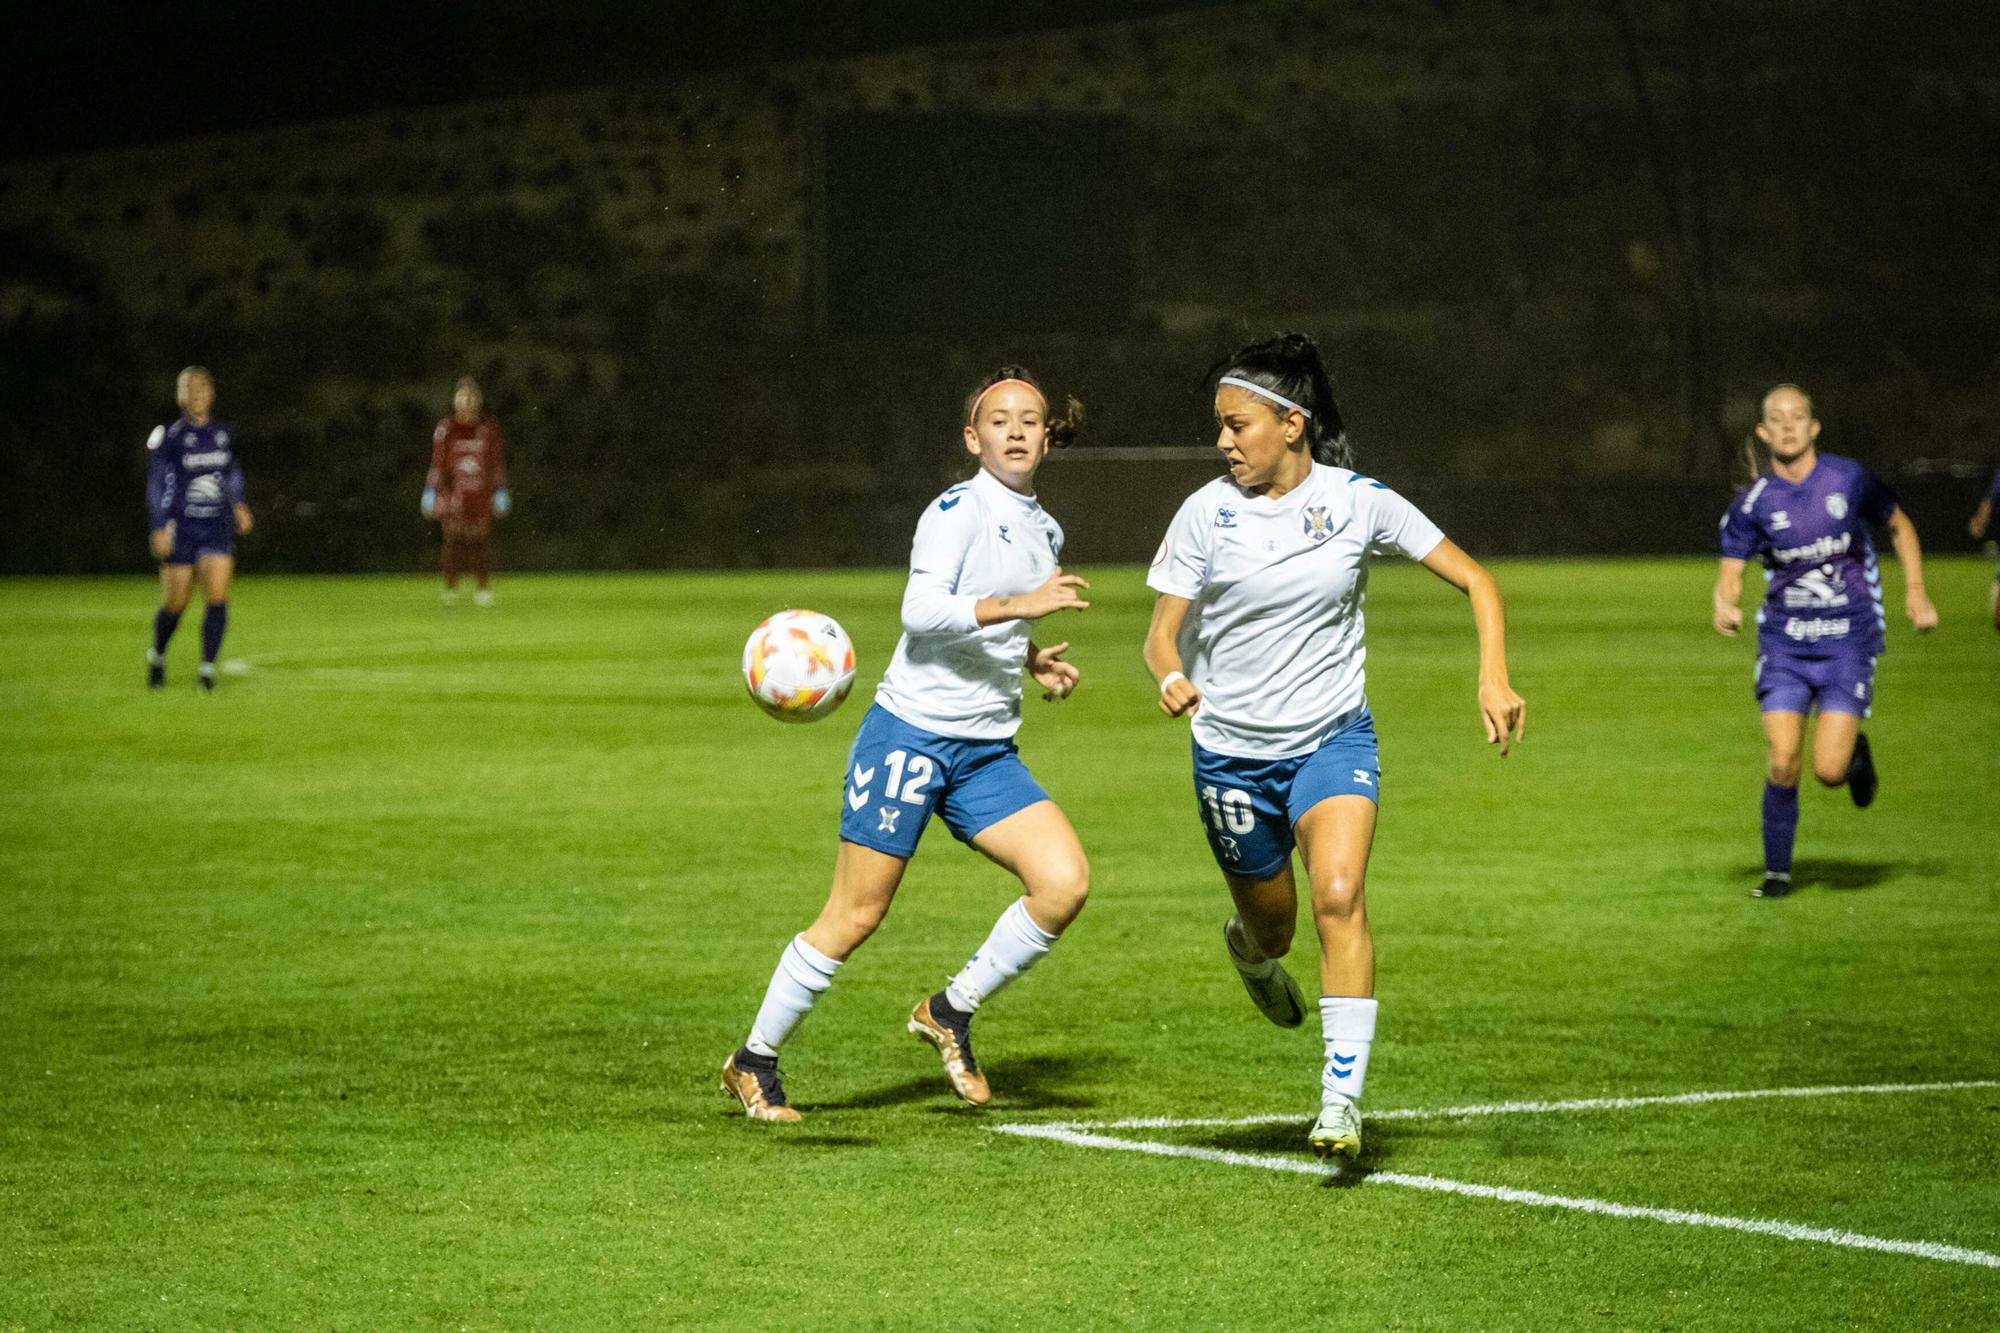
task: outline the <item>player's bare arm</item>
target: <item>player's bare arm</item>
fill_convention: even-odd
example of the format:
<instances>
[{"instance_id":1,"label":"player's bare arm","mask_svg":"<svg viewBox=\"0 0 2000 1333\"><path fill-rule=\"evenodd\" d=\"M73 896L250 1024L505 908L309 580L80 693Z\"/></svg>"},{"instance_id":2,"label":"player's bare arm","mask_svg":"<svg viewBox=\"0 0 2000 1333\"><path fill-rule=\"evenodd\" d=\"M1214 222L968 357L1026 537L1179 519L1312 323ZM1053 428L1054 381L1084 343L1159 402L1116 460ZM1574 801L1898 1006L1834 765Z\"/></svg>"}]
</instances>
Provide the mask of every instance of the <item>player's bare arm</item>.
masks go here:
<instances>
[{"instance_id":1,"label":"player's bare arm","mask_svg":"<svg viewBox=\"0 0 2000 1333\"><path fill-rule=\"evenodd\" d=\"M1928 597L1924 582L1921 547L1915 527L1899 506L1889 515L1888 526L1892 543L1903 572L1905 588L1905 613L1919 633L1927 633L1937 627L1939 620L1937 609Z\"/></svg>"},{"instance_id":2,"label":"player's bare arm","mask_svg":"<svg viewBox=\"0 0 2000 1333\"><path fill-rule=\"evenodd\" d=\"M1524 738L1525 702L1509 685L1505 648L1505 605L1495 578L1448 538L1441 540L1422 562L1432 573L1467 595L1472 607L1480 651L1477 699L1488 743L1498 745L1503 758L1509 752L1511 744Z\"/></svg>"},{"instance_id":3,"label":"player's bare arm","mask_svg":"<svg viewBox=\"0 0 2000 1333\"><path fill-rule=\"evenodd\" d=\"M1741 628L1743 617L1740 602L1745 562L1740 559L1722 558L1719 562L1718 574L1713 596L1713 625L1717 632L1727 637L1734 637Z\"/></svg>"},{"instance_id":4,"label":"player's bare arm","mask_svg":"<svg viewBox=\"0 0 2000 1333\"><path fill-rule=\"evenodd\" d=\"M1168 717L1179 717L1197 712L1201 699L1199 692L1184 675L1178 647L1178 637L1191 603L1188 599L1162 593L1157 599L1144 648L1144 659L1159 685L1159 707Z\"/></svg>"},{"instance_id":5,"label":"player's bare arm","mask_svg":"<svg viewBox=\"0 0 2000 1333\"><path fill-rule=\"evenodd\" d=\"M974 616L981 627L1012 620L1036 620L1060 610L1085 610L1091 604L1079 596L1079 590L1087 590L1091 585L1081 576L1065 574L1058 565L1043 584L1027 593L1013 596L981 598L974 606Z\"/></svg>"}]
</instances>

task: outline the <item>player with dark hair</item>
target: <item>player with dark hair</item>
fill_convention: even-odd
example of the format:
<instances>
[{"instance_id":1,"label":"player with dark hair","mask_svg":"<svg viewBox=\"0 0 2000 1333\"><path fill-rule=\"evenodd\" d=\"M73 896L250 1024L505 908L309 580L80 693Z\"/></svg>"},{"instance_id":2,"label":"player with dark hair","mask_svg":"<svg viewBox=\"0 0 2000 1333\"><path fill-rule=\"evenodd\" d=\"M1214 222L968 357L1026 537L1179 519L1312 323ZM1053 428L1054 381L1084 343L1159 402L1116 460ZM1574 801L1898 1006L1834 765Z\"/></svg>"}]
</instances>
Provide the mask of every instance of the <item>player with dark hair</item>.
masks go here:
<instances>
[{"instance_id":1,"label":"player with dark hair","mask_svg":"<svg viewBox=\"0 0 2000 1333\"><path fill-rule=\"evenodd\" d=\"M1808 395L1796 385L1780 384L1766 394L1745 455L1753 481L1733 499L1722 520L1719 569L1713 595L1713 625L1720 634L1733 637L1742 625L1741 595L1745 562L1761 558L1768 587L1757 616L1759 653L1753 682L1769 750L1762 810L1764 876L1751 894L1774 899L1790 894L1805 720L1817 708L1812 757L1815 778L1828 787L1846 785L1857 808L1871 804L1879 784L1868 740L1859 725L1872 709L1875 662L1884 649L1885 615L1870 526L1886 525L1904 574L1906 614L1920 633L1935 628L1939 616L1925 593L1919 536L1890 489L1854 460L1817 451L1821 426Z\"/></svg>"},{"instance_id":2,"label":"player with dark hair","mask_svg":"<svg viewBox=\"0 0 2000 1333\"><path fill-rule=\"evenodd\" d=\"M235 454L234 428L210 417L215 398L215 381L206 367L188 366L176 378L176 399L184 414L170 424L156 427L149 437L147 496L151 552L161 563L162 601L155 615L147 678L150 689L165 686L165 653L190 598L192 581L199 574L205 601L198 686L204 692L214 691L216 658L226 631L235 537L250 532L253 516L244 501L244 475Z\"/></svg>"},{"instance_id":3,"label":"player with dark hair","mask_svg":"<svg viewBox=\"0 0 2000 1333\"><path fill-rule=\"evenodd\" d=\"M1085 608L1086 580L1061 570L1062 529L1034 498L1033 479L1049 449L1069 443L1081 420L1081 407L1073 397L1063 418L1050 419L1048 398L1027 370L1012 365L995 372L967 398L962 435L965 448L979 465L970 481L949 487L927 507L917 526L902 607L903 635L849 753L832 890L819 918L785 947L744 1045L724 1061L721 1084L754 1120L796 1121L778 1073L778 1049L833 981L839 967L883 921L930 815L939 814L953 834L1019 878L1025 894L1002 913L986 940L944 989L915 1003L906 1028L937 1050L954 1093L973 1106L988 1102L991 1089L973 1054L968 1029L977 1009L1045 955L1083 907L1088 891L1088 864L1071 823L1020 761L1013 738L1021 722L1022 674L1032 675L1050 699L1068 696L1078 682L1078 668L1062 660L1067 642L1040 648L1029 637L1033 622L1059 610Z\"/></svg>"},{"instance_id":4,"label":"player with dark hair","mask_svg":"<svg viewBox=\"0 0 2000 1333\"><path fill-rule=\"evenodd\" d=\"M1996 470L1986 493L1976 508L1968 524L1969 534L1975 539L1987 538L1996 504L2000 504L2000 470ZM1996 572L1989 591L1989 609L1996 632L2000 632L2000 545L1988 540L1985 547L1987 554L1995 560Z\"/></svg>"},{"instance_id":5,"label":"player with dark hair","mask_svg":"<svg viewBox=\"0 0 2000 1333\"><path fill-rule=\"evenodd\" d=\"M432 457L419 507L426 518L437 518L442 528L441 566L445 584L442 599L446 605L455 604L460 573L469 569L476 581L475 604L490 607L494 599L490 587L490 539L492 519L506 517L511 505L503 437L497 420L483 412L483 398L478 383L469 376L460 379L454 389L452 414L442 419L434 430Z\"/></svg>"},{"instance_id":6,"label":"player with dark hair","mask_svg":"<svg viewBox=\"0 0 2000 1333\"><path fill-rule=\"evenodd\" d=\"M1505 753L1524 731L1525 704L1508 684L1502 598L1496 581L1402 496L1352 469L1353 456L1319 351L1305 335L1288 334L1243 349L1212 373L1219 447L1229 472L1190 495L1172 521L1147 580L1158 596L1143 656L1159 685L1159 708L1170 717L1192 716L1194 780L1200 818L1237 910L1224 925L1224 945L1253 1002L1274 1024L1299 1027L1306 1017L1300 990L1280 961L1292 945L1298 907L1291 852L1303 852L1320 946L1320 1015L1323 1039L1322 1109L1308 1142L1321 1155L1353 1159L1361 1149L1360 1104L1376 1022L1374 958L1363 887L1377 820L1380 772L1375 731L1364 691L1364 602L1370 557L1394 552L1419 563L1469 597L1480 646L1477 703L1487 739Z\"/></svg>"}]
</instances>

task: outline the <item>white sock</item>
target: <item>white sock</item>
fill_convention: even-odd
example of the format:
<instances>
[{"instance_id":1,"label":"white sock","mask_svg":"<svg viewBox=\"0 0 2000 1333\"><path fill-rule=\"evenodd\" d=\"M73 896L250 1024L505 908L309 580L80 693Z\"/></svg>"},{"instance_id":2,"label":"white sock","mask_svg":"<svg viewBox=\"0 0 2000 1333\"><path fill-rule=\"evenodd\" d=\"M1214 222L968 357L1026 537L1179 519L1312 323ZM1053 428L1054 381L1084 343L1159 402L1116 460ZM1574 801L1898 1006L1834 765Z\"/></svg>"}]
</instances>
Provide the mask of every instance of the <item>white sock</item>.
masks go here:
<instances>
[{"instance_id":1,"label":"white sock","mask_svg":"<svg viewBox=\"0 0 2000 1333\"><path fill-rule=\"evenodd\" d=\"M777 965L745 1045L755 1054L772 1056L810 1011L819 996L829 988L840 963L819 952L799 934L788 944Z\"/></svg>"},{"instance_id":2,"label":"white sock","mask_svg":"<svg viewBox=\"0 0 2000 1333\"><path fill-rule=\"evenodd\" d=\"M1015 901L1001 914L985 943L946 988L946 999L957 1008L970 1013L1045 956L1058 938L1040 928L1026 911L1026 898Z\"/></svg>"},{"instance_id":3,"label":"white sock","mask_svg":"<svg viewBox=\"0 0 2000 1333\"><path fill-rule=\"evenodd\" d=\"M1358 1103L1363 1093L1370 1049L1376 1028L1377 1001L1371 997L1322 995L1319 1001L1326 1059L1322 1080L1323 1101L1331 1102L1338 1096Z\"/></svg>"}]
</instances>

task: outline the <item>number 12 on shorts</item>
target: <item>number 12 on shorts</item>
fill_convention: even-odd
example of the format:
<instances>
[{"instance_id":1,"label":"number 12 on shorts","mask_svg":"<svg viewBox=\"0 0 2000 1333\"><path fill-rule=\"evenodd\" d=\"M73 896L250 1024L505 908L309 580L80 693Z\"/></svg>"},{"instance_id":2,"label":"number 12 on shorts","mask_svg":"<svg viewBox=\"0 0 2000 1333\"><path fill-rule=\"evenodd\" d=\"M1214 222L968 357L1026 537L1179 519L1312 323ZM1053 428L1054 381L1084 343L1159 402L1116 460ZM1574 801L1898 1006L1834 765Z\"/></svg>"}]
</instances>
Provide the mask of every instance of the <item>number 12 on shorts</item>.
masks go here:
<instances>
[{"instance_id":1,"label":"number 12 on shorts","mask_svg":"<svg viewBox=\"0 0 2000 1333\"><path fill-rule=\"evenodd\" d=\"M933 758L922 754L911 755L898 748L885 755L883 761L889 770L885 790L885 799L899 799L906 803L922 804L924 791L935 778L936 772Z\"/></svg>"}]
</instances>

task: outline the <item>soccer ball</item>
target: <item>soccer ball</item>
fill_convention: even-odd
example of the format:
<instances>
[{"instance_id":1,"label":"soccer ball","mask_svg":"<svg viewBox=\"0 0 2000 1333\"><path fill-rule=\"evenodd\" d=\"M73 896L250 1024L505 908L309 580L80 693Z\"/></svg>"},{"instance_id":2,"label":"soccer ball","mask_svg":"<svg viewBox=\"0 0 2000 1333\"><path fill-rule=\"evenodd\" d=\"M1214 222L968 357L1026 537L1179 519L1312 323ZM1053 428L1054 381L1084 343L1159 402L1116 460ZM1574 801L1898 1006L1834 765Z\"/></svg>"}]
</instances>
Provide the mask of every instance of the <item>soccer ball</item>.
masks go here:
<instances>
[{"instance_id":1,"label":"soccer ball","mask_svg":"<svg viewBox=\"0 0 2000 1333\"><path fill-rule=\"evenodd\" d=\"M855 675L856 659L850 639L841 626L830 617L808 610L792 609L774 614L756 627L743 648L742 673L750 696L768 715L786 722L812 722L832 714L848 696Z\"/></svg>"}]
</instances>

